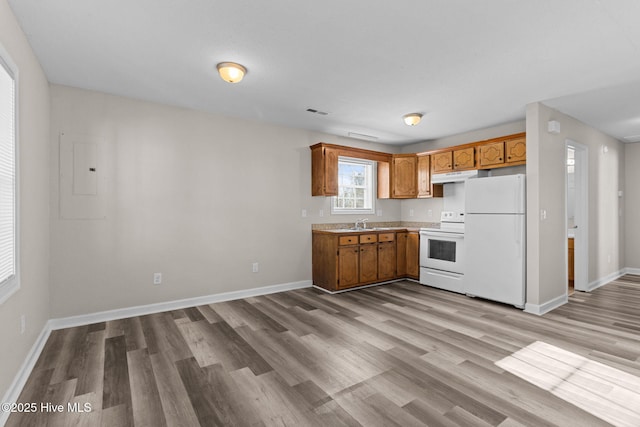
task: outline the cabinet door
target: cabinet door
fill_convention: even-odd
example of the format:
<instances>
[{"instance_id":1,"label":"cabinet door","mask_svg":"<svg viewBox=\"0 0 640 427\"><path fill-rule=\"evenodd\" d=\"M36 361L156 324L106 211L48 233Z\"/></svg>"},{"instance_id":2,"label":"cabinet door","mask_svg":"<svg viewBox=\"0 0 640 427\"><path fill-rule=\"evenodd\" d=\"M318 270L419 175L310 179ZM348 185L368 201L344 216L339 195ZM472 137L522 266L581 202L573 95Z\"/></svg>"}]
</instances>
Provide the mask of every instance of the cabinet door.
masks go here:
<instances>
[{"instance_id":1,"label":"cabinet door","mask_svg":"<svg viewBox=\"0 0 640 427\"><path fill-rule=\"evenodd\" d=\"M377 270L378 258L377 244L360 245L360 268L359 281L363 283L376 281L378 278Z\"/></svg>"},{"instance_id":2,"label":"cabinet door","mask_svg":"<svg viewBox=\"0 0 640 427\"><path fill-rule=\"evenodd\" d=\"M407 260L406 256L407 252L407 232L397 232L396 235L397 246L396 247L396 271L397 277L403 277L407 275Z\"/></svg>"},{"instance_id":3,"label":"cabinet door","mask_svg":"<svg viewBox=\"0 0 640 427\"><path fill-rule=\"evenodd\" d=\"M526 161L526 137L523 136L518 138L512 139L505 141L506 161L510 163L513 162L522 162Z\"/></svg>"},{"instance_id":4,"label":"cabinet door","mask_svg":"<svg viewBox=\"0 0 640 427\"><path fill-rule=\"evenodd\" d=\"M413 154L408 156L394 156L392 160L392 171L391 176L392 184L392 198L415 198L417 195L417 157Z\"/></svg>"},{"instance_id":5,"label":"cabinet door","mask_svg":"<svg viewBox=\"0 0 640 427\"><path fill-rule=\"evenodd\" d=\"M387 242L378 244L378 280L389 280L395 278L396 274L396 242Z\"/></svg>"},{"instance_id":6,"label":"cabinet door","mask_svg":"<svg viewBox=\"0 0 640 427\"><path fill-rule=\"evenodd\" d=\"M493 165L500 165L504 163L504 141L499 142L491 143L485 145L481 145L479 149L479 158L480 167L485 167Z\"/></svg>"},{"instance_id":7,"label":"cabinet door","mask_svg":"<svg viewBox=\"0 0 640 427\"><path fill-rule=\"evenodd\" d=\"M453 151L453 170L467 170L475 168L475 150L473 146L468 148Z\"/></svg>"},{"instance_id":8,"label":"cabinet door","mask_svg":"<svg viewBox=\"0 0 640 427\"><path fill-rule=\"evenodd\" d=\"M419 232L411 232L407 234L406 249L406 275L413 278L418 279L419 277Z\"/></svg>"},{"instance_id":9,"label":"cabinet door","mask_svg":"<svg viewBox=\"0 0 640 427\"><path fill-rule=\"evenodd\" d=\"M430 156L419 156L417 159L417 173L418 197L428 197L432 196L431 189Z\"/></svg>"},{"instance_id":10,"label":"cabinet door","mask_svg":"<svg viewBox=\"0 0 640 427\"><path fill-rule=\"evenodd\" d=\"M437 153L433 155L431 160L433 164L433 173L443 173L447 172L452 171L452 151Z\"/></svg>"},{"instance_id":11,"label":"cabinet door","mask_svg":"<svg viewBox=\"0 0 640 427\"><path fill-rule=\"evenodd\" d=\"M319 145L312 147L312 196L334 196L338 194L338 150L331 148Z\"/></svg>"},{"instance_id":12,"label":"cabinet door","mask_svg":"<svg viewBox=\"0 0 640 427\"><path fill-rule=\"evenodd\" d=\"M339 249L338 256L338 288L344 288L356 285L359 283L359 263L360 255L358 246L351 247L344 247Z\"/></svg>"}]
</instances>

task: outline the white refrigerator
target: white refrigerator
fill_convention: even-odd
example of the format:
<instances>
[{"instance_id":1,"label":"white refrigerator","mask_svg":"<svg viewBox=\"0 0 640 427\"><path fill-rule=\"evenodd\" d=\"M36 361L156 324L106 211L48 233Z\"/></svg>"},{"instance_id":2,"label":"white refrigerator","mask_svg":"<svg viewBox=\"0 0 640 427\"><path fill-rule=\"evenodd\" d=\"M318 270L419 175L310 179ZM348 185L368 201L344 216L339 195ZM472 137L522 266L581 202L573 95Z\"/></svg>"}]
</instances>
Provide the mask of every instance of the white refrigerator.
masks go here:
<instances>
[{"instance_id":1,"label":"white refrigerator","mask_svg":"<svg viewBox=\"0 0 640 427\"><path fill-rule=\"evenodd\" d=\"M466 184L465 207L465 240L466 260L464 285L466 294L513 305L519 308L524 308L526 287L526 215L525 174L469 179Z\"/></svg>"}]
</instances>

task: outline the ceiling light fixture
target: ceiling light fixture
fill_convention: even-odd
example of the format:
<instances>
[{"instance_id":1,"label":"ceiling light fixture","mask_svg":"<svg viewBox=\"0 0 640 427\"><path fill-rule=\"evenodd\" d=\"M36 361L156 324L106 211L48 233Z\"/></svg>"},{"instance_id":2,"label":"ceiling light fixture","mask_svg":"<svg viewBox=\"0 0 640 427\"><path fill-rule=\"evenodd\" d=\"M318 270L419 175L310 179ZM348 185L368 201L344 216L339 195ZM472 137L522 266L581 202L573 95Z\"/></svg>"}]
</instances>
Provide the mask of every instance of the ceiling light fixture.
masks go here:
<instances>
[{"instance_id":1,"label":"ceiling light fixture","mask_svg":"<svg viewBox=\"0 0 640 427\"><path fill-rule=\"evenodd\" d=\"M223 62L216 65L219 74L221 78L227 82L231 83L235 83L240 82L243 78L247 71L245 67L239 64L231 62Z\"/></svg>"},{"instance_id":2,"label":"ceiling light fixture","mask_svg":"<svg viewBox=\"0 0 640 427\"><path fill-rule=\"evenodd\" d=\"M406 125L411 126L415 126L420 123L421 119L424 115L420 113L411 113L403 116L403 119Z\"/></svg>"}]
</instances>

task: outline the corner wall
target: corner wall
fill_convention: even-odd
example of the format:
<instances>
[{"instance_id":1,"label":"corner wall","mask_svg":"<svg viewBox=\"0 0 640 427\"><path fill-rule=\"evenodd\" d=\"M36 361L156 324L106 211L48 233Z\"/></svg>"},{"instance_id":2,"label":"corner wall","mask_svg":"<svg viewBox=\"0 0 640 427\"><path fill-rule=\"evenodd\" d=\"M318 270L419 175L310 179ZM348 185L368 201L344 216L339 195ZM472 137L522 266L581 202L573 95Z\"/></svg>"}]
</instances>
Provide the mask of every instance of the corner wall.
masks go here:
<instances>
[{"instance_id":1,"label":"corner wall","mask_svg":"<svg viewBox=\"0 0 640 427\"><path fill-rule=\"evenodd\" d=\"M625 177L624 154L624 144L617 140L596 130L573 118L539 103L527 105L527 306L544 307L552 302L561 303L567 289L566 250L567 233L565 220L566 212L565 163L565 141L569 139L588 147L589 165L589 267L588 280L591 285L620 272L625 266L624 252L625 230L622 214L624 207L618 197L618 191L622 190ZM561 133L556 135L547 132L547 124L551 119L561 123ZM540 214L541 209L547 210L547 219L541 221ZM607 152L603 151L602 146L607 146Z\"/></svg>"},{"instance_id":2,"label":"corner wall","mask_svg":"<svg viewBox=\"0 0 640 427\"><path fill-rule=\"evenodd\" d=\"M625 183L627 183L623 196L625 203L625 230L626 234L625 245L625 266L632 270L633 274L640 274L640 221L637 220L640 218L640 186L637 184L640 183L640 143L625 144Z\"/></svg>"},{"instance_id":3,"label":"corner wall","mask_svg":"<svg viewBox=\"0 0 640 427\"><path fill-rule=\"evenodd\" d=\"M24 34L20 28L6 0L0 0L0 49L5 51L18 68L18 124L17 131L19 156L20 214L19 218L20 236L19 244L20 254L20 289L0 305L0 372L0 397L6 395L13 380L49 317L49 279L48 274L49 252L49 157L48 143L49 123L49 90L46 78ZM20 333L21 315L26 317L26 329L24 334Z\"/></svg>"}]
</instances>

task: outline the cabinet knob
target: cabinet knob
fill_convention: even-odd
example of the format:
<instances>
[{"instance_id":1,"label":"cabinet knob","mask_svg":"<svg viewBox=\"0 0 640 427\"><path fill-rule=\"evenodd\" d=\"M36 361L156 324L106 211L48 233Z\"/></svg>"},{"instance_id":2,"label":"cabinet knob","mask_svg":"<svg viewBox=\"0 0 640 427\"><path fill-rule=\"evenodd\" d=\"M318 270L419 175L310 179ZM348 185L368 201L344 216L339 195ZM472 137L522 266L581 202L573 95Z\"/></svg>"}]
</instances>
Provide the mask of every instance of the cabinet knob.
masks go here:
<instances>
[{"instance_id":1,"label":"cabinet knob","mask_svg":"<svg viewBox=\"0 0 640 427\"><path fill-rule=\"evenodd\" d=\"M502 160L502 157L500 157L499 160Z\"/></svg>"}]
</instances>

